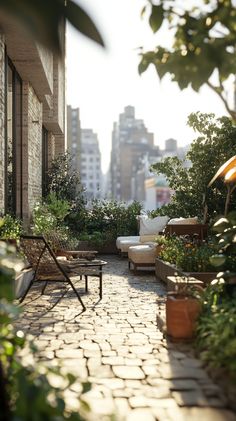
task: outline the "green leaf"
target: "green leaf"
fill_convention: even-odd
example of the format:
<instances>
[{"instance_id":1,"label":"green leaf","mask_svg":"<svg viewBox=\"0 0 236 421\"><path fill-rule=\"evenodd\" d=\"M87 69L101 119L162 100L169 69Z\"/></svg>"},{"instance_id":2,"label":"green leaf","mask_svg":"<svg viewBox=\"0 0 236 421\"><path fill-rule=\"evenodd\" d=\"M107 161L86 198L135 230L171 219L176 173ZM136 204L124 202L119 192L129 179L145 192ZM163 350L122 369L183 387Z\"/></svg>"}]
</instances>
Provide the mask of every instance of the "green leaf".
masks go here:
<instances>
[{"instance_id":1,"label":"green leaf","mask_svg":"<svg viewBox=\"0 0 236 421\"><path fill-rule=\"evenodd\" d=\"M150 64L150 62L143 57L138 66L138 71L139 75L140 75L147 70L147 69Z\"/></svg>"},{"instance_id":2,"label":"green leaf","mask_svg":"<svg viewBox=\"0 0 236 421\"><path fill-rule=\"evenodd\" d=\"M219 219L214 225L212 230L215 232L222 233L226 230L225 229L229 228L230 225L227 219L222 217L222 218Z\"/></svg>"},{"instance_id":3,"label":"green leaf","mask_svg":"<svg viewBox=\"0 0 236 421\"><path fill-rule=\"evenodd\" d=\"M223 255L217 254L219 255L214 255L209 258L210 262L213 266L217 267L221 266L225 263L226 257Z\"/></svg>"},{"instance_id":4,"label":"green leaf","mask_svg":"<svg viewBox=\"0 0 236 421\"><path fill-rule=\"evenodd\" d=\"M76 4L71 0L69 0L66 5L65 10L66 17L71 24L80 32L86 36L99 44L104 47L104 42L101 35L95 25L91 18L88 15L78 4Z\"/></svg>"},{"instance_id":5,"label":"green leaf","mask_svg":"<svg viewBox=\"0 0 236 421\"><path fill-rule=\"evenodd\" d=\"M164 16L164 11L162 5L152 5L152 11L149 19L149 23L153 32L156 33L160 28L163 22Z\"/></svg>"},{"instance_id":6,"label":"green leaf","mask_svg":"<svg viewBox=\"0 0 236 421\"><path fill-rule=\"evenodd\" d=\"M79 31L91 39L103 46L105 45L100 34L92 20L82 8L71 0L65 5L63 0L49 0L45 1L33 0L7 0L9 1L0 0L0 10L8 15L13 20L13 24L20 24L23 29L38 42L57 53L62 53L64 49L63 46L63 40L61 43L61 30L66 19Z\"/></svg>"}]
</instances>

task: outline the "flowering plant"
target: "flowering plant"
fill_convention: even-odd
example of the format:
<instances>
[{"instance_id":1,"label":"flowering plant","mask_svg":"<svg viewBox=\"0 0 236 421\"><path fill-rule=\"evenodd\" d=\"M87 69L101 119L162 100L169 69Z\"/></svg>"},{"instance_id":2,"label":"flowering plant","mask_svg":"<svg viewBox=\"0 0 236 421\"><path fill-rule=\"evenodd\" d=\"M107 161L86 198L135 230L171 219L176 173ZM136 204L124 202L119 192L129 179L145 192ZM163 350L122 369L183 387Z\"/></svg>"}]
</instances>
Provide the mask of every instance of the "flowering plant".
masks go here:
<instances>
[{"instance_id":1,"label":"flowering plant","mask_svg":"<svg viewBox=\"0 0 236 421\"><path fill-rule=\"evenodd\" d=\"M178 237L173 235L165 238L163 242L164 247L159 256L163 260L167 261L172 264L174 264L180 269L184 271L193 272L208 272L213 270L213 267L210 262L210 257L214 254L216 249L216 245L212 242L200 242L198 238L194 236L180 236Z\"/></svg>"}]
</instances>

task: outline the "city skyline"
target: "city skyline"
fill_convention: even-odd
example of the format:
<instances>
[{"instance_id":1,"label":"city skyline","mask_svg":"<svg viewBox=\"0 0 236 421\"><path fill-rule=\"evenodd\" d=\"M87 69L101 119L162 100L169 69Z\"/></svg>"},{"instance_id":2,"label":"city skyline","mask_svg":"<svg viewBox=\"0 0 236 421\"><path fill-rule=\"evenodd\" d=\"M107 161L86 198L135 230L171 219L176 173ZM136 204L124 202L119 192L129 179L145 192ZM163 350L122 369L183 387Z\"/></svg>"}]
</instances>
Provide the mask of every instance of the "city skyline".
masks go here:
<instances>
[{"instance_id":1,"label":"city skyline","mask_svg":"<svg viewBox=\"0 0 236 421\"><path fill-rule=\"evenodd\" d=\"M109 163L113 123L119 119L119 115L126 106L130 105L135 107L137 118L143 119L149 131L153 132L155 144L163 149L165 140L172 137L178 141L179 146L183 146L191 142L196 136L192 129L186 126L187 117L192 111L213 112L218 116L227 114L224 107L214 94L207 87L203 87L198 95L190 89L179 91L176 83L171 82L169 77L165 77L160 84L154 68L150 68L142 76L138 76L138 68L139 58L137 49L142 45L147 48L153 48L157 42L147 22L141 20L140 13L145 1L121 0L98 0L94 2L88 0L80 2L89 13L96 23L104 38L108 49L103 49L76 32L69 25L67 29L67 103L74 108L79 107L81 115L81 127L86 128L91 128L98 136L102 154L102 166L103 172L107 171ZM162 37L168 39L169 34L164 31Z\"/></svg>"}]
</instances>

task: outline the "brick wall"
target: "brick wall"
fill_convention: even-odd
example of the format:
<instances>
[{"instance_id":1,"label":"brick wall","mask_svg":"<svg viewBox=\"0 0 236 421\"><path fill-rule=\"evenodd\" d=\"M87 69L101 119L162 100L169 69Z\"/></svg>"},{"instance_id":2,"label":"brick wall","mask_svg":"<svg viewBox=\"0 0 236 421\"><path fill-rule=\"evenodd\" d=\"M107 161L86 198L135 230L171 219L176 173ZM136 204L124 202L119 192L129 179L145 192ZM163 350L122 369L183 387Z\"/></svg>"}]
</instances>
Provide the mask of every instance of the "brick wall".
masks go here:
<instances>
[{"instance_id":1,"label":"brick wall","mask_svg":"<svg viewBox=\"0 0 236 421\"><path fill-rule=\"evenodd\" d=\"M4 210L4 181L3 183L4 177L4 173L5 169L4 166L5 158L4 160L5 150L5 108L4 104L5 102L5 52L4 35L0 33L0 181L1 179L0 186L0 212Z\"/></svg>"},{"instance_id":2,"label":"brick wall","mask_svg":"<svg viewBox=\"0 0 236 421\"><path fill-rule=\"evenodd\" d=\"M23 218L25 221L29 220L30 214L34 206L36 200L40 198L42 194L42 105L35 93L32 87L29 83L23 83L23 201L24 205Z\"/></svg>"},{"instance_id":3,"label":"brick wall","mask_svg":"<svg viewBox=\"0 0 236 421\"><path fill-rule=\"evenodd\" d=\"M50 131L48 134L48 164L49 168L51 167L51 163L52 161L55 157L55 137Z\"/></svg>"}]
</instances>

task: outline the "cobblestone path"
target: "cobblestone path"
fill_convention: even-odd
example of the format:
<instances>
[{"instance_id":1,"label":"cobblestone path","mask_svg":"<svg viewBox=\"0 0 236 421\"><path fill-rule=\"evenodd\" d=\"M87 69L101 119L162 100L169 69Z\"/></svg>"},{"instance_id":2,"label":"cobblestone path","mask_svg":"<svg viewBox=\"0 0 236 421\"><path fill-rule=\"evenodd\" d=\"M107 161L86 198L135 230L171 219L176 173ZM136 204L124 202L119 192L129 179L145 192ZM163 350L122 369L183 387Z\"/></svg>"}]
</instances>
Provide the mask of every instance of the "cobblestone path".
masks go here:
<instances>
[{"instance_id":1,"label":"cobblestone path","mask_svg":"<svg viewBox=\"0 0 236 421\"><path fill-rule=\"evenodd\" d=\"M60 361L64 368L76 375L80 381L92 381L92 389L83 397L90 405L96 420L100 419L107 420L108 415L116 413L117 419L131 421L200 421L215 421L236 420L236 414L226 409L227 401L222 390L212 382L198 360L194 356L190 345L172 343L167 341L159 330L156 323L157 305L157 297L165 294L165 287L157 281L153 273L143 273L135 277L128 269L127 260L109 256L102 256L109 264L104 268L103 285L103 299L99 302L98 287L98 279L89 278L89 293L81 296L88 310L81 314L81 307L74 293L68 292L62 297L62 289L47 287L45 296L40 296L38 287L34 287L26 298L24 310L18 323L19 327L34 336L34 341L39 350L39 358L53 365ZM73 398L81 390L79 381L68 392L73 405ZM78 291L84 292L84 284L82 280L78 284Z\"/></svg>"}]
</instances>

